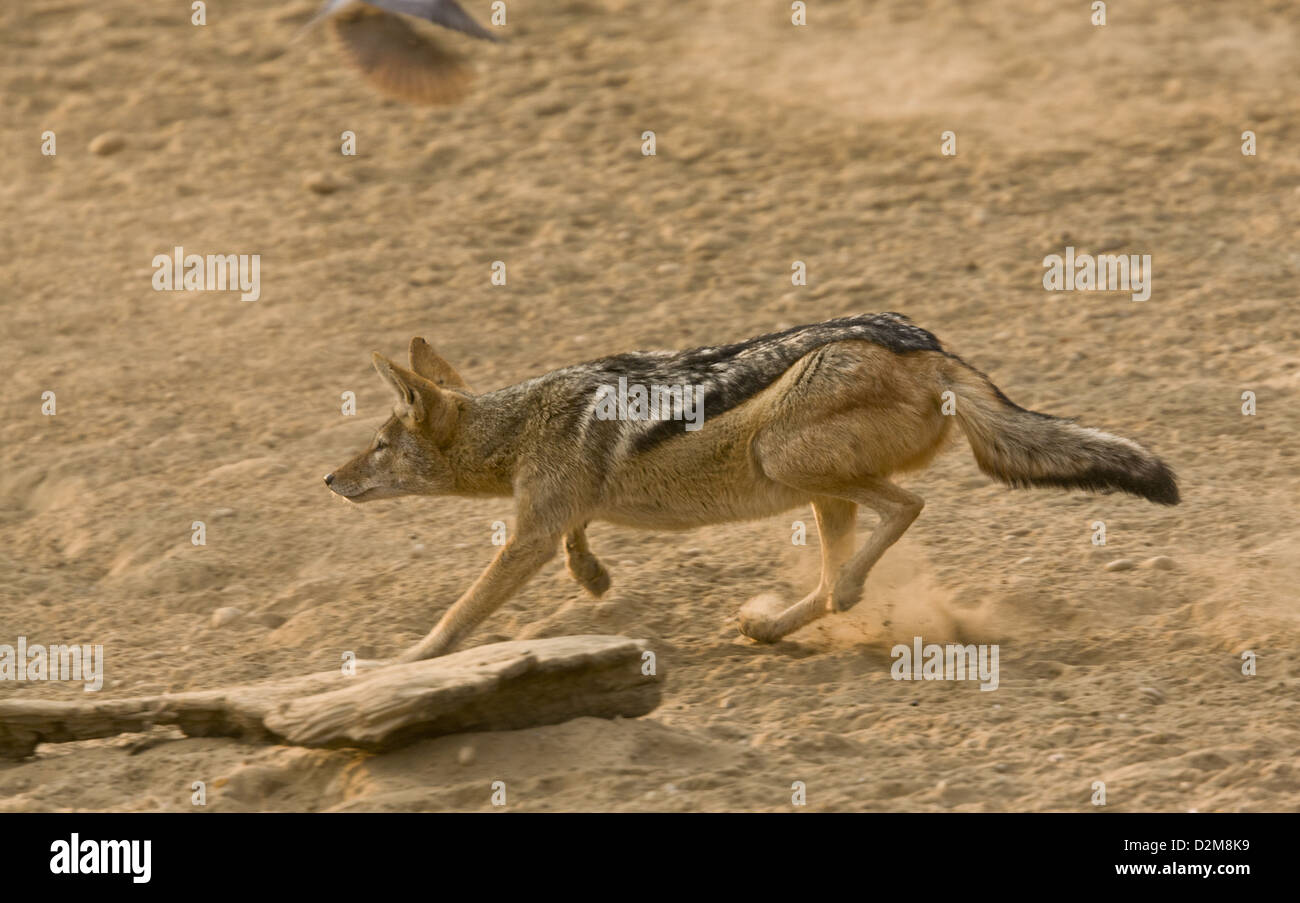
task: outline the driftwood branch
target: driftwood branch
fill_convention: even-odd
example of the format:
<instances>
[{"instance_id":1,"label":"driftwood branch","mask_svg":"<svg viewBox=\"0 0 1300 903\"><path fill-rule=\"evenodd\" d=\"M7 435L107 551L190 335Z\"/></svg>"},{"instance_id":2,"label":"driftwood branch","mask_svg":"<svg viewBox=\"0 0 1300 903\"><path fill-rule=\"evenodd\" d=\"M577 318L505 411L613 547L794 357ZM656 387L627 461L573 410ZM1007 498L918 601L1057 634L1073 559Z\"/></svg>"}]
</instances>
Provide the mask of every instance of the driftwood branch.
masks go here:
<instances>
[{"instance_id":1,"label":"driftwood branch","mask_svg":"<svg viewBox=\"0 0 1300 903\"><path fill-rule=\"evenodd\" d=\"M157 696L70 702L52 701L0 701L0 757L30 756L38 743L78 741L146 730L155 725L177 725L187 736L224 736L313 747L354 747L375 750L390 749L422 738L469 731L506 730L556 723L580 716L631 717L647 714L660 703L660 678L641 673L645 642L616 636L587 635L491 644L424 661L402 664L375 663L350 677L337 671L235 687Z\"/></svg>"}]
</instances>

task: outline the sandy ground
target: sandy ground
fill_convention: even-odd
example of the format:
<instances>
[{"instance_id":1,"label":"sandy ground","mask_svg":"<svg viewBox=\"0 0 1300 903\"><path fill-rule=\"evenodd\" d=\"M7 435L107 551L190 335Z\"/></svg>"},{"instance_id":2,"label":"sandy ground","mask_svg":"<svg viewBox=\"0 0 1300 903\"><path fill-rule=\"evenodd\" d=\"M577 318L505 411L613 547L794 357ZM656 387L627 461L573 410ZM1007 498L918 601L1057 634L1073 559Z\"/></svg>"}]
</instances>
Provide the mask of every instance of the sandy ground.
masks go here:
<instances>
[{"instance_id":1,"label":"sandy ground","mask_svg":"<svg viewBox=\"0 0 1300 903\"><path fill-rule=\"evenodd\" d=\"M46 0L2 7L0 350L7 376L0 420L0 641L102 643L108 696L197 689L334 667L343 648L386 657L420 637L492 557L491 522L513 517L506 501L402 500L355 508L327 493L319 478L366 444L391 403L368 361L372 349L400 358L411 334L425 335L478 388L502 386L568 363L629 349L713 344L852 312L902 310L986 372L1016 401L1145 441L1180 472L1185 504L1169 510L1130 497L1010 491L980 475L962 439L928 471L899 481L928 499L925 513L870 577L862 605L764 648L737 634L738 605L760 592L798 599L816 579L817 541L793 546L790 525L811 512L675 535L592 525L592 546L613 571L614 589L594 603L553 562L469 641L597 632L646 637L659 651L666 699L650 717L426 741L389 755L310 751L156 733L42 748L33 760L0 765L0 809L190 810L192 781L208 782L208 810L484 810L499 779L514 810L790 810L793 781L807 785L807 810L1093 810L1093 782L1105 782L1107 810L1300 810L1300 530L1297 526L1300 220L1300 6L1275 2L1111 3L1109 25L1092 27L1086 3L817 0L805 29L790 26L786 3L511 0L507 45L447 38L481 69L473 96L455 109L415 109L376 96L322 39L287 45L312 2L210 4L208 26L191 27L186 5ZM1001 686L891 680L889 648L914 637L1000 644ZM180 245L190 252L261 254L261 297L151 290L152 257ZM1065 249L1153 255L1153 295L1044 292L1042 258ZM30 699L78 698L79 686L31 681L0 689ZM1106 571L1108 561L1159 557L1174 567ZM211 612L230 605L245 613L228 626L209 627ZM791 286L791 261L807 261L809 285ZM116 154L90 152L102 135L121 137ZM507 262L508 285L490 285L491 261ZM343 130L357 133L358 156L338 153ZM939 154L942 131L957 132L958 155ZM658 156L640 154L643 130L657 132ZM207 546L190 545L192 521L207 522ZM57 133L57 157L40 155L43 130ZM1245 129L1258 133L1258 156L1239 152ZM1241 393L1256 392L1258 415L1242 416ZM343 391L358 396L356 417L339 413ZM1258 654L1257 676L1240 673L1245 650ZM56 392L57 415L41 415L42 392ZM1091 543L1093 521L1107 524L1106 546Z\"/></svg>"}]
</instances>

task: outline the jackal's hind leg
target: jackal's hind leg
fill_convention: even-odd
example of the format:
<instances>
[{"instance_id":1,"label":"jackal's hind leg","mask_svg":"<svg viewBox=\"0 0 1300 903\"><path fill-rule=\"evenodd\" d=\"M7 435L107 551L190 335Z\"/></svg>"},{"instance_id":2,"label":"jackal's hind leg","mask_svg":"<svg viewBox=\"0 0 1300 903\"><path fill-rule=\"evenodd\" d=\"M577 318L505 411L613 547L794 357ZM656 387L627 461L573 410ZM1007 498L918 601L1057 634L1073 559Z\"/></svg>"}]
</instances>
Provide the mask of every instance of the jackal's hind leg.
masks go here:
<instances>
[{"instance_id":1,"label":"jackal's hind leg","mask_svg":"<svg viewBox=\"0 0 1300 903\"><path fill-rule=\"evenodd\" d=\"M844 563L834 584L830 606L832 611L847 611L860 601L868 572L890 546L899 539L914 521L924 507L924 499L881 478L873 478L859 487L840 493L844 497L872 509L880 515L881 521L871 534L866 543Z\"/></svg>"},{"instance_id":2,"label":"jackal's hind leg","mask_svg":"<svg viewBox=\"0 0 1300 903\"><path fill-rule=\"evenodd\" d=\"M600 597L610 588L611 579L608 571L589 549L584 526L574 527L565 537L564 544L566 556L566 567L575 580L593 596Z\"/></svg>"},{"instance_id":3,"label":"jackal's hind leg","mask_svg":"<svg viewBox=\"0 0 1300 903\"><path fill-rule=\"evenodd\" d=\"M851 555L857 506L852 502L836 498L817 498L813 503L821 546L821 575L818 586L801 601L787 608L779 598L769 595L762 595L747 601L740 611L740 632L758 642L774 642L827 614L833 585L841 566Z\"/></svg>"}]
</instances>

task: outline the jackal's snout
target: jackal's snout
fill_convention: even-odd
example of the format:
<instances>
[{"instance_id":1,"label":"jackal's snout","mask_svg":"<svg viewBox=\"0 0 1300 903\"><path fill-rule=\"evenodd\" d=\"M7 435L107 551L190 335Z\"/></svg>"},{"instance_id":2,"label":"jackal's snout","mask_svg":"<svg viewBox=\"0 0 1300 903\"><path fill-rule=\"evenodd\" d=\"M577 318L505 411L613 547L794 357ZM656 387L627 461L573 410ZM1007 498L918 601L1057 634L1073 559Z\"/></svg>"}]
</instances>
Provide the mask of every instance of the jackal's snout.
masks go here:
<instances>
[{"instance_id":1,"label":"jackal's snout","mask_svg":"<svg viewBox=\"0 0 1300 903\"><path fill-rule=\"evenodd\" d=\"M409 494L412 490L404 487L403 473L395 471L382 439L378 439L371 447L343 465L326 474L322 480L331 492L351 502L360 502Z\"/></svg>"}]
</instances>

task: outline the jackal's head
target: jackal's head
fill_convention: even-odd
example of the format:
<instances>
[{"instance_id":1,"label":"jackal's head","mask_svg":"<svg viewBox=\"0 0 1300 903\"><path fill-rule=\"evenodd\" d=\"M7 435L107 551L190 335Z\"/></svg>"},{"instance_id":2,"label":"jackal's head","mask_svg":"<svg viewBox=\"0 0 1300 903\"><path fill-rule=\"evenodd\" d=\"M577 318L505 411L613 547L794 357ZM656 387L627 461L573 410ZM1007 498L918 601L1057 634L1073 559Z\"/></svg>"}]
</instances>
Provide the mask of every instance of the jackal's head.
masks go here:
<instances>
[{"instance_id":1,"label":"jackal's head","mask_svg":"<svg viewBox=\"0 0 1300 903\"><path fill-rule=\"evenodd\" d=\"M410 370L402 368L376 352L373 356L374 368L398 397L392 415L378 431L370 446L338 469L323 478L332 491L354 503L408 495L434 495L451 493L455 480L445 451L453 441L468 388L457 372L420 337L410 342Z\"/></svg>"}]
</instances>

